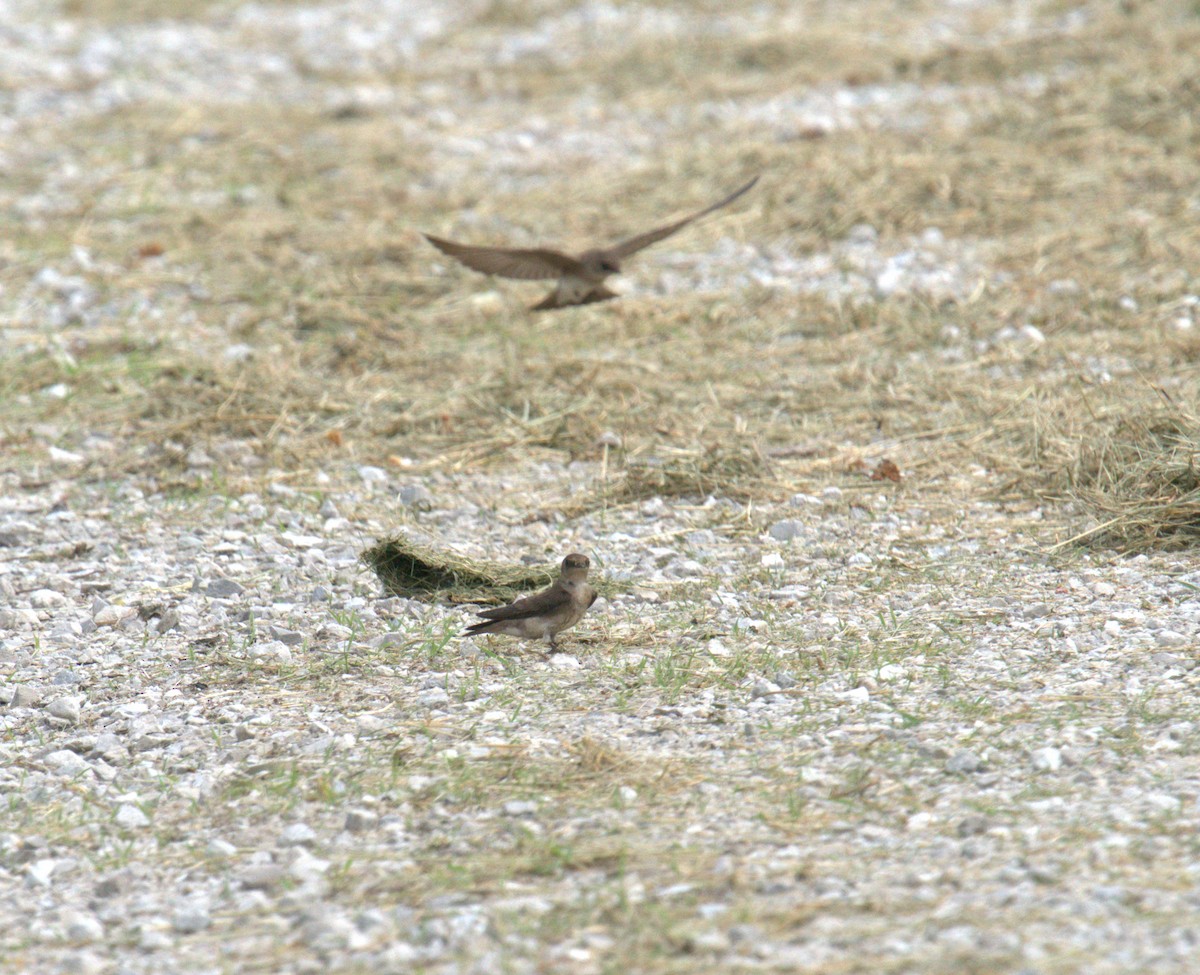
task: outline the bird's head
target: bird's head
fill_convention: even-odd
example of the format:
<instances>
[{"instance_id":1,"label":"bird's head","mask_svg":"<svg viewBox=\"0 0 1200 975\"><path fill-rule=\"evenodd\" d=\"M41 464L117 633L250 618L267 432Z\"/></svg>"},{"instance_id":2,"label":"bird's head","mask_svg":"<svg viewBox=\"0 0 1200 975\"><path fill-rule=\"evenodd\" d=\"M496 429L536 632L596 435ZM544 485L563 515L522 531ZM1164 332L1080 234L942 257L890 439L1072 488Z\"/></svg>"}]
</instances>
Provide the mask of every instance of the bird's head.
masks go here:
<instances>
[{"instance_id":1,"label":"bird's head","mask_svg":"<svg viewBox=\"0 0 1200 975\"><path fill-rule=\"evenodd\" d=\"M570 587L586 581L590 564L589 558L581 554L573 553L564 558L561 567L561 575L563 584Z\"/></svg>"},{"instance_id":2,"label":"bird's head","mask_svg":"<svg viewBox=\"0 0 1200 975\"><path fill-rule=\"evenodd\" d=\"M615 257L602 251L590 251L581 256L580 260L589 274L599 277L620 273L621 269L619 260Z\"/></svg>"}]
</instances>

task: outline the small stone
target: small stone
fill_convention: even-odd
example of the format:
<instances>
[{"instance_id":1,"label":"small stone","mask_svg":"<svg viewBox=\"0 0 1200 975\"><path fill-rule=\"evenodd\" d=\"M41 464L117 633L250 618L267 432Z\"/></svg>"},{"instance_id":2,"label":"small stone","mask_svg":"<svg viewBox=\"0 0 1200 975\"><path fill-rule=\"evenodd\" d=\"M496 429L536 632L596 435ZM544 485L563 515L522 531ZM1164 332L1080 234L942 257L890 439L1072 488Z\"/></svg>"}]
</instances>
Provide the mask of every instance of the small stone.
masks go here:
<instances>
[{"instance_id":1,"label":"small stone","mask_svg":"<svg viewBox=\"0 0 1200 975\"><path fill-rule=\"evenodd\" d=\"M30 595L30 605L36 609L43 609L55 607L65 602L66 598L63 594L51 589L39 589L33 591Z\"/></svg>"},{"instance_id":2,"label":"small stone","mask_svg":"<svg viewBox=\"0 0 1200 975\"><path fill-rule=\"evenodd\" d=\"M37 705L42 697L42 690L28 685L18 685L15 689L10 701L10 706L15 708L32 707Z\"/></svg>"},{"instance_id":3,"label":"small stone","mask_svg":"<svg viewBox=\"0 0 1200 975\"><path fill-rule=\"evenodd\" d=\"M354 808L347 812L345 823L345 829L350 832L363 832L374 828L378 825L379 819L378 815L368 810L360 808Z\"/></svg>"},{"instance_id":4,"label":"small stone","mask_svg":"<svg viewBox=\"0 0 1200 975\"><path fill-rule=\"evenodd\" d=\"M209 927L211 923L211 917L206 906L199 904L190 904L178 908L173 914L171 924L173 929L180 933L194 933Z\"/></svg>"},{"instance_id":5,"label":"small stone","mask_svg":"<svg viewBox=\"0 0 1200 975\"><path fill-rule=\"evenodd\" d=\"M1037 771L1050 772L1058 771L1062 767L1063 759L1060 750L1054 747L1043 747L1032 752L1031 757L1033 766Z\"/></svg>"},{"instance_id":6,"label":"small stone","mask_svg":"<svg viewBox=\"0 0 1200 975\"><path fill-rule=\"evenodd\" d=\"M355 733L361 737L369 737L388 729L392 723L380 716L372 714L359 715L355 720Z\"/></svg>"},{"instance_id":7,"label":"small stone","mask_svg":"<svg viewBox=\"0 0 1200 975\"><path fill-rule=\"evenodd\" d=\"M98 881L94 888L94 896L99 900L110 900L125 894L131 889L133 880L131 871L127 868L123 868L110 873Z\"/></svg>"},{"instance_id":8,"label":"small stone","mask_svg":"<svg viewBox=\"0 0 1200 975\"><path fill-rule=\"evenodd\" d=\"M332 592L326 587L322 585L317 585L311 591L309 597L309 601L314 603L327 602L332 599Z\"/></svg>"},{"instance_id":9,"label":"small stone","mask_svg":"<svg viewBox=\"0 0 1200 975\"><path fill-rule=\"evenodd\" d=\"M859 686L848 691L841 695L842 699L850 704L857 705L864 705L870 702L870 690L865 686Z\"/></svg>"},{"instance_id":10,"label":"small stone","mask_svg":"<svg viewBox=\"0 0 1200 975\"><path fill-rule=\"evenodd\" d=\"M1181 647L1187 645L1189 641L1187 636L1177 631L1166 629L1161 629L1155 635L1156 642L1159 646L1166 647Z\"/></svg>"},{"instance_id":11,"label":"small stone","mask_svg":"<svg viewBox=\"0 0 1200 975\"><path fill-rule=\"evenodd\" d=\"M555 653L550 660L551 665L554 669L563 670L573 670L581 668L581 664L577 657L569 654L561 653Z\"/></svg>"},{"instance_id":12,"label":"small stone","mask_svg":"<svg viewBox=\"0 0 1200 975\"><path fill-rule=\"evenodd\" d=\"M533 815L537 810L537 806L536 802L525 800L511 800L504 803L503 808L505 815L512 816L522 816Z\"/></svg>"},{"instance_id":13,"label":"small stone","mask_svg":"<svg viewBox=\"0 0 1200 975\"><path fill-rule=\"evenodd\" d=\"M13 630L29 626L37 626L40 621L36 610L23 608L16 609L4 607L0 609L0 630Z\"/></svg>"},{"instance_id":14,"label":"small stone","mask_svg":"<svg viewBox=\"0 0 1200 975\"><path fill-rule=\"evenodd\" d=\"M794 688L798 683L797 679L791 674L785 671L779 671L774 676L774 683L782 690Z\"/></svg>"},{"instance_id":15,"label":"small stone","mask_svg":"<svg viewBox=\"0 0 1200 975\"><path fill-rule=\"evenodd\" d=\"M706 650L711 656L718 657L727 657L731 653L728 649L719 639L713 638L708 641L706 645Z\"/></svg>"},{"instance_id":16,"label":"small stone","mask_svg":"<svg viewBox=\"0 0 1200 975\"><path fill-rule=\"evenodd\" d=\"M781 689L778 685L763 678L757 678L753 685L751 694L752 698L757 699L774 695L780 693Z\"/></svg>"},{"instance_id":17,"label":"small stone","mask_svg":"<svg viewBox=\"0 0 1200 975\"><path fill-rule=\"evenodd\" d=\"M101 975L109 969L107 961L96 953L91 951L70 952L64 956L60 969L63 975Z\"/></svg>"},{"instance_id":18,"label":"small stone","mask_svg":"<svg viewBox=\"0 0 1200 975\"><path fill-rule=\"evenodd\" d=\"M288 531L284 531L281 536L282 540L290 547L299 550L304 551L317 548L325 543L325 539L318 536L299 533Z\"/></svg>"},{"instance_id":19,"label":"small stone","mask_svg":"<svg viewBox=\"0 0 1200 975\"><path fill-rule=\"evenodd\" d=\"M1179 655L1167 652L1158 652L1150 655L1151 662L1163 668L1180 668L1184 660Z\"/></svg>"},{"instance_id":20,"label":"small stone","mask_svg":"<svg viewBox=\"0 0 1200 975\"><path fill-rule=\"evenodd\" d=\"M906 829L916 832L927 829L934 822L934 818L932 814L927 812L918 812L908 817L905 822Z\"/></svg>"},{"instance_id":21,"label":"small stone","mask_svg":"<svg viewBox=\"0 0 1200 975\"><path fill-rule=\"evenodd\" d=\"M271 863L266 864L255 864L247 867L238 874L238 879L245 888L251 890L270 890L278 886L285 876L285 872L281 866Z\"/></svg>"},{"instance_id":22,"label":"small stone","mask_svg":"<svg viewBox=\"0 0 1200 975\"><path fill-rule=\"evenodd\" d=\"M225 599L240 595L245 591L243 586L230 579L220 577L209 582L204 591L208 597Z\"/></svg>"},{"instance_id":23,"label":"small stone","mask_svg":"<svg viewBox=\"0 0 1200 975\"><path fill-rule=\"evenodd\" d=\"M974 814L963 817L957 825L956 829L959 836L963 838L984 833L990 828L990 821L983 815Z\"/></svg>"},{"instance_id":24,"label":"small stone","mask_svg":"<svg viewBox=\"0 0 1200 975\"><path fill-rule=\"evenodd\" d=\"M788 541L803 534L805 526L803 522L795 519L785 519L772 524L767 532L771 538L780 541Z\"/></svg>"},{"instance_id":25,"label":"small stone","mask_svg":"<svg viewBox=\"0 0 1200 975\"><path fill-rule=\"evenodd\" d=\"M49 714L73 724L78 723L81 709L80 699L76 697L64 697L51 702L47 709Z\"/></svg>"},{"instance_id":26,"label":"small stone","mask_svg":"<svg viewBox=\"0 0 1200 975\"><path fill-rule=\"evenodd\" d=\"M277 840L277 845L284 847L301 846L313 843L317 837L315 831L305 823L297 822L289 825L282 831Z\"/></svg>"},{"instance_id":27,"label":"small stone","mask_svg":"<svg viewBox=\"0 0 1200 975\"><path fill-rule=\"evenodd\" d=\"M331 499L326 498L321 505L318 511L318 515L323 519L327 519L340 517L340 513L337 507Z\"/></svg>"},{"instance_id":28,"label":"small stone","mask_svg":"<svg viewBox=\"0 0 1200 975\"><path fill-rule=\"evenodd\" d=\"M94 914L79 912L73 912L66 917L64 930L66 937L69 941L76 943L91 943L101 940L104 935L104 926Z\"/></svg>"},{"instance_id":29,"label":"small stone","mask_svg":"<svg viewBox=\"0 0 1200 975\"><path fill-rule=\"evenodd\" d=\"M142 810L131 804L124 804L119 807L114 819L117 825L126 829L135 829L144 828L150 826L150 820Z\"/></svg>"},{"instance_id":30,"label":"small stone","mask_svg":"<svg viewBox=\"0 0 1200 975\"><path fill-rule=\"evenodd\" d=\"M419 956L417 949L413 946L405 942L392 942L378 957L378 970L383 971L398 970L403 971L410 970Z\"/></svg>"},{"instance_id":31,"label":"small stone","mask_svg":"<svg viewBox=\"0 0 1200 975\"><path fill-rule=\"evenodd\" d=\"M410 484L400 487L397 498L402 505L420 510L429 510L432 506L432 497L427 488L420 484Z\"/></svg>"},{"instance_id":32,"label":"small stone","mask_svg":"<svg viewBox=\"0 0 1200 975\"><path fill-rule=\"evenodd\" d=\"M213 838L206 846L205 850L208 855L216 858L227 859L237 854L237 847L233 844L225 840L218 838Z\"/></svg>"},{"instance_id":33,"label":"small stone","mask_svg":"<svg viewBox=\"0 0 1200 975\"><path fill-rule=\"evenodd\" d=\"M421 704L427 706L433 706L448 703L449 699L449 695L445 689L440 687L434 687L423 691L417 695L417 701Z\"/></svg>"},{"instance_id":34,"label":"small stone","mask_svg":"<svg viewBox=\"0 0 1200 975\"><path fill-rule=\"evenodd\" d=\"M980 771L985 764L982 758L972 751L965 749L960 749L952 754L945 764L946 771L953 773L972 773Z\"/></svg>"},{"instance_id":35,"label":"small stone","mask_svg":"<svg viewBox=\"0 0 1200 975\"><path fill-rule=\"evenodd\" d=\"M164 931L149 927L141 929L138 946L143 952L166 951L174 947L174 940Z\"/></svg>"},{"instance_id":36,"label":"small stone","mask_svg":"<svg viewBox=\"0 0 1200 975\"><path fill-rule=\"evenodd\" d=\"M85 459L83 455L79 453L62 449L55 446L49 446L48 451L51 460L57 463L70 464L82 463ZM50 387L49 393L56 398L64 398L69 392L69 387ZM53 395L60 390L64 395Z\"/></svg>"},{"instance_id":37,"label":"small stone","mask_svg":"<svg viewBox=\"0 0 1200 975\"><path fill-rule=\"evenodd\" d=\"M117 626L126 620L137 617L138 613L137 608L130 606L106 605L94 614L93 621L97 626Z\"/></svg>"},{"instance_id":38,"label":"small stone","mask_svg":"<svg viewBox=\"0 0 1200 975\"><path fill-rule=\"evenodd\" d=\"M57 866L57 861L51 858L41 858L27 864L25 870L26 885L32 887L49 887Z\"/></svg>"},{"instance_id":39,"label":"small stone","mask_svg":"<svg viewBox=\"0 0 1200 975\"><path fill-rule=\"evenodd\" d=\"M61 749L48 753L43 760L47 766L62 775L74 777L92 770L91 765L80 755L69 749Z\"/></svg>"},{"instance_id":40,"label":"small stone","mask_svg":"<svg viewBox=\"0 0 1200 975\"><path fill-rule=\"evenodd\" d=\"M249 656L253 659L273 659L288 663L292 658L291 649L283 642L278 640L258 641L249 648Z\"/></svg>"},{"instance_id":41,"label":"small stone","mask_svg":"<svg viewBox=\"0 0 1200 975\"><path fill-rule=\"evenodd\" d=\"M738 618L735 623L736 629L741 632L754 633L766 632L767 628L767 624L765 620L752 617L743 617Z\"/></svg>"},{"instance_id":42,"label":"small stone","mask_svg":"<svg viewBox=\"0 0 1200 975\"><path fill-rule=\"evenodd\" d=\"M25 544L36 532L35 526L28 522L12 522L0 528L0 547L11 547Z\"/></svg>"},{"instance_id":43,"label":"small stone","mask_svg":"<svg viewBox=\"0 0 1200 975\"><path fill-rule=\"evenodd\" d=\"M323 888L325 883L323 879L324 875L332 865L330 861L314 857L301 847L288 867L288 875L293 879L300 882L300 887L296 894L306 889L315 891Z\"/></svg>"}]
</instances>

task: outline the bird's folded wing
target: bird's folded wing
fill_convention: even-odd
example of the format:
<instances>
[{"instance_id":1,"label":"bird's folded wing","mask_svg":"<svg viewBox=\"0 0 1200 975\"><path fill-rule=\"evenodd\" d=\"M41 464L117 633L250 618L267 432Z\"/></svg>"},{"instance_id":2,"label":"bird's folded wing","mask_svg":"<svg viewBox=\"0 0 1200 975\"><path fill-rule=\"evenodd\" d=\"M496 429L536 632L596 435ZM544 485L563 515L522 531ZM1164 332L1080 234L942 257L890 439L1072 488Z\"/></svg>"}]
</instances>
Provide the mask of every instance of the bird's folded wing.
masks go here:
<instances>
[{"instance_id":1,"label":"bird's folded wing","mask_svg":"<svg viewBox=\"0 0 1200 975\"><path fill-rule=\"evenodd\" d=\"M564 254L548 249L517 249L486 247L467 245L424 234L427 240L444 253L458 260L468 267L482 273L517 279L553 279L569 273L583 273L583 267L579 262Z\"/></svg>"},{"instance_id":2,"label":"bird's folded wing","mask_svg":"<svg viewBox=\"0 0 1200 975\"><path fill-rule=\"evenodd\" d=\"M610 255L618 260L629 256L673 234L695 220L729 204L745 193L757 183L760 177L756 176L746 184L722 200L681 220L638 235L616 244L604 251L605 255Z\"/></svg>"},{"instance_id":3,"label":"bird's folded wing","mask_svg":"<svg viewBox=\"0 0 1200 975\"><path fill-rule=\"evenodd\" d=\"M478 612L477 615L488 620L509 620L530 618L545 615L562 608L570 602L570 596L565 590L553 588L519 600L508 605Z\"/></svg>"}]
</instances>

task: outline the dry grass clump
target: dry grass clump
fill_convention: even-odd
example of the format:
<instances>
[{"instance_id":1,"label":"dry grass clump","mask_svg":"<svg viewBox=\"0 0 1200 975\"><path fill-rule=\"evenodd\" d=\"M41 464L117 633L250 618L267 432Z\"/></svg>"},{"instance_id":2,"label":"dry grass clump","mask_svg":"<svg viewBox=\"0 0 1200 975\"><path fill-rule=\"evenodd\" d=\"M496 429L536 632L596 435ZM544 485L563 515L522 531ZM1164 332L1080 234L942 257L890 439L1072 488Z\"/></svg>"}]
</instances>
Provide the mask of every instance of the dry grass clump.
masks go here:
<instances>
[{"instance_id":1,"label":"dry grass clump","mask_svg":"<svg viewBox=\"0 0 1200 975\"><path fill-rule=\"evenodd\" d=\"M556 575L556 567L533 568L499 564L476 559L416 542L399 534L379 541L361 553L360 559L373 570L387 589L400 596L426 598L445 598L453 602L502 602L510 600L523 591L543 587L551 583Z\"/></svg>"},{"instance_id":2,"label":"dry grass clump","mask_svg":"<svg viewBox=\"0 0 1200 975\"><path fill-rule=\"evenodd\" d=\"M1195 382L1173 397L1140 381L1135 383L1114 382L1098 389L1069 388L1033 396L1022 406L997 419L982 451L987 466L1007 476L996 492L999 496L1035 498L1055 503L1070 502L1089 522L1055 547L1083 544L1130 552L1148 549L1179 549L1200 543L1200 470L1196 466L1200 445L1200 415L1181 403L1195 402Z\"/></svg>"},{"instance_id":3,"label":"dry grass clump","mask_svg":"<svg viewBox=\"0 0 1200 975\"><path fill-rule=\"evenodd\" d=\"M761 453L751 444L738 443L731 446L714 445L693 449L678 449L664 455L629 460L608 495L610 500L620 503L654 497L670 498L719 496L744 501L758 496L763 486L772 479L771 467Z\"/></svg>"},{"instance_id":4,"label":"dry grass clump","mask_svg":"<svg viewBox=\"0 0 1200 975\"><path fill-rule=\"evenodd\" d=\"M1096 431L1080 440L1074 464L1064 472L1069 480L1069 495L1083 505L1099 523L1071 540L1129 550L1188 547L1200 541L1200 472L1197 468L1197 456L1200 451L1200 417L1190 410L1172 405L1154 410L1111 417L1096 422Z\"/></svg>"}]
</instances>

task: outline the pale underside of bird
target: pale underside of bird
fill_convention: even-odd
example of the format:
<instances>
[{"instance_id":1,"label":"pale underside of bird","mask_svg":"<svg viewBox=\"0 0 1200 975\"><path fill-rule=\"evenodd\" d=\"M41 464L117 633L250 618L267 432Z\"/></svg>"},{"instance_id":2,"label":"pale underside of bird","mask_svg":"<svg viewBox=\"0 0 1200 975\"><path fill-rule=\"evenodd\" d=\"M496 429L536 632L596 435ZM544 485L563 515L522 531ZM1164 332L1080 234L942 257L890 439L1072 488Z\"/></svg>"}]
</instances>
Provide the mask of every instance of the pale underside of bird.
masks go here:
<instances>
[{"instance_id":1,"label":"pale underside of bird","mask_svg":"<svg viewBox=\"0 0 1200 975\"><path fill-rule=\"evenodd\" d=\"M548 248L521 249L467 245L426 234L426 239L440 250L475 271L496 276L525 280L558 279L554 290L530 309L539 311L603 301L620 296L605 286L605 278L620 272L622 260L676 233L694 221L731 203L751 189L759 181L757 176L724 199L684 218L632 237L606 248L590 249L573 256Z\"/></svg>"},{"instance_id":2,"label":"pale underside of bird","mask_svg":"<svg viewBox=\"0 0 1200 975\"><path fill-rule=\"evenodd\" d=\"M599 593L586 582L590 563L586 556L574 553L563 559L559 578L548 588L507 605L477 612L482 620L468 627L462 635L475 635L488 633L508 635L530 640L548 640L552 649L557 649L556 635L577 624L595 601Z\"/></svg>"}]
</instances>

